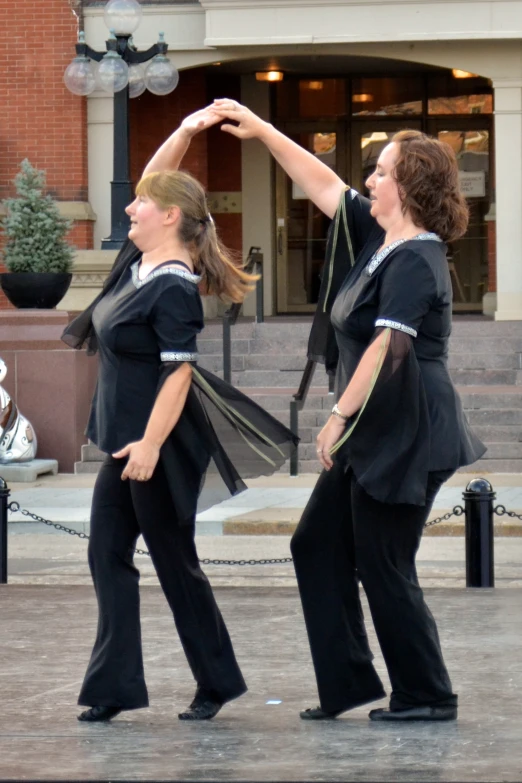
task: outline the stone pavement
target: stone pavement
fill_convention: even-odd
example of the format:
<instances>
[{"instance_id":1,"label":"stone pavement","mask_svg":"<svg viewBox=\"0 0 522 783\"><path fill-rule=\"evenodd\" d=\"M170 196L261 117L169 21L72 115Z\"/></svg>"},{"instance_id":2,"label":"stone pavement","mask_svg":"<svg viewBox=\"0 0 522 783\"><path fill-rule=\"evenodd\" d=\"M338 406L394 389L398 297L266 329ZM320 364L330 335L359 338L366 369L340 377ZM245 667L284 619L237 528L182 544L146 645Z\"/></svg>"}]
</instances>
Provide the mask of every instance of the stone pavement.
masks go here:
<instances>
[{"instance_id":1,"label":"stone pavement","mask_svg":"<svg viewBox=\"0 0 522 783\"><path fill-rule=\"evenodd\" d=\"M419 553L419 578L438 622L443 649L460 705L458 723L390 726L370 723L364 706L328 723L310 724L298 720L298 710L317 702L309 650L291 563L271 565L204 565L233 638L250 693L224 708L214 721L202 724L180 724L175 714L192 700L194 685L149 557L135 556L141 575L141 605L145 666L151 701L150 709L124 713L108 725L79 724L75 703L96 630L96 602L86 562L86 541L37 523L11 521L9 527L9 585L0 586L0 780L211 781L377 781L409 783L444 781L522 781L520 690L522 686L522 537L495 537L495 589L465 590L463 536L424 536ZM251 483L251 490L208 512L198 523L198 549L201 558L226 559L285 558L289 556L289 535L231 535L226 528L227 520L255 513L262 516L302 509L316 477L289 478L278 476ZM12 499L55 520L61 512L64 523L76 511L76 526L86 526L93 477L62 476L12 488ZM497 502L522 510L522 485L519 475L489 477L498 493ZM457 476L438 498L438 512L459 502L467 477ZM389 684L372 625L367 623L377 668L389 693ZM368 621L370 613L363 595L363 605Z\"/></svg>"},{"instance_id":2,"label":"stone pavement","mask_svg":"<svg viewBox=\"0 0 522 783\"><path fill-rule=\"evenodd\" d=\"M19 584L0 587L0 643L2 708L0 722L0 780L110 781L395 781L417 783L441 781L521 781L522 771L520 694L522 686L522 590L429 589L425 595L438 621L442 644L455 691L459 693L459 721L445 724L372 724L367 719L368 707L358 708L333 721L317 723L299 721L298 710L317 703L312 666L296 588L216 589L216 596L232 635L239 661L250 689L244 697L226 706L211 723L181 724L175 715L191 701L194 685L160 589L154 586L142 588L142 623L145 665L151 708L122 714L109 725L78 724L75 703L96 630L95 598L91 587L66 584L51 586ZM376 666L389 693L389 685L374 633L369 622L370 643L376 654Z\"/></svg>"}]
</instances>

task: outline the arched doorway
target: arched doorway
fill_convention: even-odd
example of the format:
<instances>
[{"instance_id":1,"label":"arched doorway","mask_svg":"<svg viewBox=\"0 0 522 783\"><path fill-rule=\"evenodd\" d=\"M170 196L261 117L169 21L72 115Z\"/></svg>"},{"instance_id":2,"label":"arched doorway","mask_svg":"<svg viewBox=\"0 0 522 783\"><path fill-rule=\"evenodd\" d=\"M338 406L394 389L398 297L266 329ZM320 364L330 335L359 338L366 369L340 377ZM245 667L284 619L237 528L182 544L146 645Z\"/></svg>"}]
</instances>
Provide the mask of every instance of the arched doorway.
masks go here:
<instances>
[{"instance_id":1,"label":"arched doorway","mask_svg":"<svg viewBox=\"0 0 522 783\"><path fill-rule=\"evenodd\" d=\"M297 57L288 61L284 80L272 86L272 121L283 131L335 169L344 180L362 192L380 152L395 132L406 127L423 130L450 144L457 154L463 187L469 202L471 217L467 235L451 247L449 260L454 289L454 310L462 312L481 312L483 297L488 290L488 215L492 198L492 87L487 79L440 68L376 58L345 57L321 57L316 60L313 73L294 73L291 68L298 66ZM277 276L276 306L278 313L308 313L315 309L319 287L319 277L324 259L328 221L292 183L280 168L276 167L276 253ZM279 67L285 72L285 62L282 58Z\"/></svg>"}]
</instances>

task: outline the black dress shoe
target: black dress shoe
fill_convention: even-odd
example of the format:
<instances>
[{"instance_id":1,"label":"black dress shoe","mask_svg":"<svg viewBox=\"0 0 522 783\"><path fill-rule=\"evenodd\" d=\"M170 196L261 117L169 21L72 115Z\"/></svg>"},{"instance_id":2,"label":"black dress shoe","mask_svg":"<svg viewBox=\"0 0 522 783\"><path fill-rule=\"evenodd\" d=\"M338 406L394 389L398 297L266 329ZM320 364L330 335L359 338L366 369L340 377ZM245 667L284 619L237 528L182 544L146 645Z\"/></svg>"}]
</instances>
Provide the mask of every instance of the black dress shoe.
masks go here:
<instances>
[{"instance_id":1,"label":"black dress shoe","mask_svg":"<svg viewBox=\"0 0 522 783\"><path fill-rule=\"evenodd\" d=\"M301 719L306 720L320 720L333 719L340 715L342 711L331 712L327 712L323 710L319 707L309 708L304 710L299 713Z\"/></svg>"},{"instance_id":2,"label":"black dress shoe","mask_svg":"<svg viewBox=\"0 0 522 783\"><path fill-rule=\"evenodd\" d=\"M77 716L78 721L91 722L106 722L110 720L121 712L123 708L110 706L94 706Z\"/></svg>"},{"instance_id":3,"label":"black dress shoe","mask_svg":"<svg viewBox=\"0 0 522 783\"><path fill-rule=\"evenodd\" d=\"M456 706L419 706L403 710L395 710L379 709L371 710L369 714L370 720L375 721L443 721L456 720L458 711Z\"/></svg>"},{"instance_id":4,"label":"black dress shoe","mask_svg":"<svg viewBox=\"0 0 522 783\"><path fill-rule=\"evenodd\" d=\"M225 702L212 692L210 692L198 687L194 700L186 710L178 715L179 720L211 720L220 710Z\"/></svg>"}]
</instances>

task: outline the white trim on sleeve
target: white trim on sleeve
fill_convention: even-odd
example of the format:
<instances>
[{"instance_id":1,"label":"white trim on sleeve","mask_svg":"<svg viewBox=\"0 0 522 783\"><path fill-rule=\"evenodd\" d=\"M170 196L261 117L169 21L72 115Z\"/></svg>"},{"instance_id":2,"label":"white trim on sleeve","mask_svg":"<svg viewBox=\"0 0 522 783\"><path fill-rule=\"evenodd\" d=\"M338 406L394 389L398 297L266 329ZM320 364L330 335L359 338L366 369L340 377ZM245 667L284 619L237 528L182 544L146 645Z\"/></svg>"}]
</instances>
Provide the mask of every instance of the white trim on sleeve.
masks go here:
<instances>
[{"instance_id":1,"label":"white trim on sleeve","mask_svg":"<svg viewBox=\"0 0 522 783\"><path fill-rule=\"evenodd\" d=\"M375 322L375 327L386 327L401 331L415 338L418 334L416 330L409 326L397 321L385 318L378 318Z\"/></svg>"},{"instance_id":2,"label":"white trim on sleeve","mask_svg":"<svg viewBox=\"0 0 522 783\"><path fill-rule=\"evenodd\" d=\"M172 352L164 351L160 353L161 362L182 361L191 362L198 361L199 355L198 353L184 352Z\"/></svg>"}]
</instances>

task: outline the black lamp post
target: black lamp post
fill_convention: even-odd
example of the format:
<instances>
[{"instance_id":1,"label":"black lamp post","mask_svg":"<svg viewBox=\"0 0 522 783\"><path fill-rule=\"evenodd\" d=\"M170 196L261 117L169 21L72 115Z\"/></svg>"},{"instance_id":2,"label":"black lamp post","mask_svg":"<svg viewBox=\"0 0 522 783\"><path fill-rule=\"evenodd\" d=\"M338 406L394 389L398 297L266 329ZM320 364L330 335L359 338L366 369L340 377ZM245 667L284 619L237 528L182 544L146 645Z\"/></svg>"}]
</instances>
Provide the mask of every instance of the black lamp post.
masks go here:
<instances>
[{"instance_id":1,"label":"black lamp post","mask_svg":"<svg viewBox=\"0 0 522 783\"><path fill-rule=\"evenodd\" d=\"M132 201L132 183L130 179L129 130L128 102L130 97L137 97L147 89L156 94L163 95L172 92L178 84L179 74L166 56L168 46L160 32L158 42L145 51L139 53L132 41L132 34L137 28L141 19L142 10L138 0L109 0L105 9L105 21L110 30L110 37L106 42L107 52L98 52L86 44L84 32L80 32L76 49L77 56L66 69L64 77L65 84L72 93L79 95L89 95L97 89L102 89L114 96L114 116L113 179L111 183L111 235L102 241L102 249L120 249L127 236L130 224L124 208ZM143 63L149 63L146 69L142 68Z\"/></svg>"}]
</instances>

